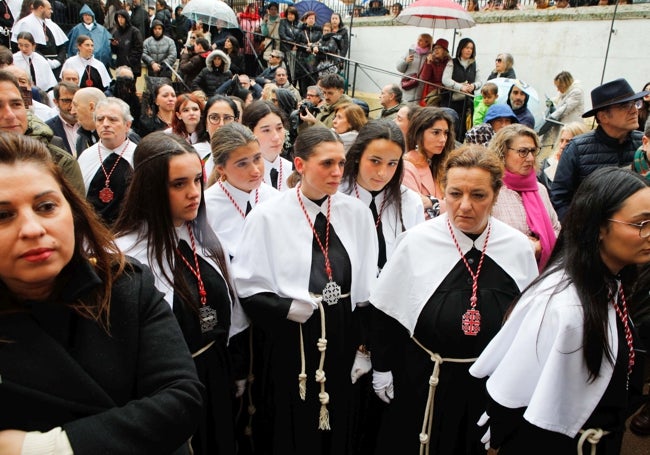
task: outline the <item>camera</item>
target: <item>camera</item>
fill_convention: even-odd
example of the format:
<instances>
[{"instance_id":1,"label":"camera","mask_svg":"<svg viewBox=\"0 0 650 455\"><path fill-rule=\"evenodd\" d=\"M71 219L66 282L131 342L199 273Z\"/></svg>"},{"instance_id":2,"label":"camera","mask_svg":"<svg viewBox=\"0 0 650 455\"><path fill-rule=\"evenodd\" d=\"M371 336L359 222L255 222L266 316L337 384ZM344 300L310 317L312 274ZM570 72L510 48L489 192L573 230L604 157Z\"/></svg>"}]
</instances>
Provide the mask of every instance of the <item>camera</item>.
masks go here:
<instances>
[{"instance_id":1,"label":"camera","mask_svg":"<svg viewBox=\"0 0 650 455\"><path fill-rule=\"evenodd\" d=\"M313 114L311 115L317 116L321 110L311 102L307 100L303 100L300 105L299 108L300 115L306 116L309 111Z\"/></svg>"}]
</instances>

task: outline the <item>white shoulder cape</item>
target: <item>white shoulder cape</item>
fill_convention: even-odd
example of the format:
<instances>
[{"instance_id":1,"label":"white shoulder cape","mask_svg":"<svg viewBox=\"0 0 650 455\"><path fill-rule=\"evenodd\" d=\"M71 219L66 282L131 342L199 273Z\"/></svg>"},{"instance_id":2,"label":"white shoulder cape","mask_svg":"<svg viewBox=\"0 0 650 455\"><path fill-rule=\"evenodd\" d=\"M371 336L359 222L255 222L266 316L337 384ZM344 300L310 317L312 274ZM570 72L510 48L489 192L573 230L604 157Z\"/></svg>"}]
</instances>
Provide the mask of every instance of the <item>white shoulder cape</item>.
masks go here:
<instances>
[{"instance_id":1,"label":"white shoulder cape","mask_svg":"<svg viewBox=\"0 0 650 455\"><path fill-rule=\"evenodd\" d=\"M102 162L108 157L110 153L120 153L125 144L123 143L114 150L108 149L102 145L101 148L101 153L102 161L100 161L98 149L101 140L82 152L78 159L78 163L82 174L86 191L88 191L89 186L93 178L99 169ZM133 167L133 156L135 149L138 146L136 144L127 139L128 145L122 157L124 159ZM110 168L105 171L109 172Z\"/></svg>"},{"instance_id":2,"label":"white shoulder cape","mask_svg":"<svg viewBox=\"0 0 650 455\"><path fill-rule=\"evenodd\" d=\"M168 264L164 262L164 271L160 269L156 261L150 262L148 255L148 243L142 232L134 232L118 238L117 237L116 243L123 253L136 259L142 263L150 267L154 276L154 283L156 288L164 294L164 299L173 309L173 283L167 280L165 276L173 277L172 271ZM231 321L229 339L233 336L247 328L249 324L244 312L235 293L235 300L234 304L231 303ZM220 267L214 260L207 256L205 250L198 244L197 254L206 261L223 277ZM176 229L177 234L180 241L182 239L191 244L186 228L184 226ZM232 283L227 283L229 287L233 287ZM225 260L229 263L229 259L226 256Z\"/></svg>"},{"instance_id":3,"label":"white shoulder cape","mask_svg":"<svg viewBox=\"0 0 650 455\"><path fill-rule=\"evenodd\" d=\"M487 389L491 397L500 404L508 408L527 407L523 417L530 423L540 428L574 437L593 412L603 395L611 379L614 368L604 355L598 377L592 382L587 381L589 374L583 355L583 311L573 284L566 285L566 276L562 270L550 275L525 293L498 334L493 338L470 370L471 375L479 378L488 376ZM610 304L608 315L608 339L610 349L616 359L618 340L615 309Z\"/></svg>"},{"instance_id":4,"label":"white shoulder cape","mask_svg":"<svg viewBox=\"0 0 650 455\"><path fill-rule=\"evenodd\" d=\"M271 182L270 173L272 168L276 168L279 172L278 177L278 190L283 192L292 189L287 185L287 180L293 171L293 165L290 161L278 155L273 162L269 162L264 159L264 182L270 186L272 186ZM282 173L282 177L280 180L280 171Z\"/></svg>"},{"instance_id":5,"label":"white shoulder cape","mask_svg":"<svg viewBox=\"0 0 650 455\"><path fill-rule=\"evenodd\" d=\"M13 54L14 64L25 71L30 75L29 58L31 57L37 80L33 81L41 90L46 91L50 90L58 83L46 58L37 52L33 52L30 56L27 56L20 51Z\"/></svg>"},{"instance_id":6,"label":"white shoulder cape","mask_svg":"<svg viewBox=\"0 0 650 455\"><path fill-rule=\"evenodd\" d=\"M67 69L72 69L77 72L80 79L81 80L88 65L96 69L99 73L104 87L108 87L111 81L111 77L103 63L93 57L89 59L85 59L77 55L75 55L67 59L64 63L61 70L62 72Z\"/></svg>"},{"instance_id":7,"label":"white shoulder cape","mask_svg":"<svg viewBox=\"0 0 650 455\"><path fill-rule=\"evenodd\" d=\"M243 239L238 248L233 264L235 281L240 297L248 297L257 293L270 292L282 297L311 302L308 288L311 270L313 233L298 202L296 189L291 189L260 205L248 215L244 226ZM340 192L331 197L331 224L346 250L350 260L352 270L351 289L351 301L353 310L357 304L367 302L371 287L376 280L378 249L371 212L359 201ZM302 200L312 222L320 211L327 215L327 201L320 206L301 195Z\"/></svg>"},{"instance_id":8,"label":"white shoulder cape","mask_svg":"<svg viewBox=\"0 0 650 455\"><path fill-rule=\"evenodd\" d=\"M219 184L215 183L205 191L205 200L208 222L220 240L226 254L231 257L235 257L238 245L241 241L245 219L230 200ZM256 196L255 190L249 193L239 190L226 181L221 181L222 184L234 199L240 209L245 213L247 202L250 202L252 209L263 202L273 198L280 194L277 190L269 185L262 183L258 189L258 203L255 202Z\"/></svg>"},{"instance_id":9,"label":"white shoulder cape","mask_svg":"<svg viewBox=\"0 0 650 455\"><path fill-rule=\"evenodd\" d=\"M385 265L370 298L372 304L401 323L412 335L422 309L431 296L461 258L451 237L447 225L447 214L442 214L436 218L420 224L402 234L397 240L397 245L390 260ZM524 234L490 216L491 230L486 255L499 265L515 282L521 291L538 275L537 266L528 240ZM464 256L475 244L478 251L482 250L485 240L487 228L474 242L454 226L454 232Z\"/></svg>"},{"instance_id":10,"label":"white shoulder cape","mask_svg":"<svg viewBox=\"0 0 650 455\"><path fill-rule=\"evenodd\" d=\"M402 205L401 212L402 221L406 230L420 223L425 221L422 200L419 195L405 186L401 184L401 201ZM382 230L386 246L386 257L390 259L395 247L397 237L402 233L402 226L400 221L400 217L393 205L385 207L381 215ZM372 198L371 193L357 184L356 192L354 188L350 191L346 189L342 191L351 196L356 197L358 191L358 198L369 208ZM381 209L386 193L383 191L375 197L375 203L378 213Z\"/></svg>"},{"instance_id":11,"label":"white shoulder cape","mask_svg":"<svg viewBox=\"0 0 650 455\"><path fill-rule=\"evenodd\" d=\"M15 23L12 29L11 42L17 42L17 35L21 32L26 31L31 33L36 43L42 45L46 44L45 35L43 29L41 20L32 13ZM52 33L57 46L61 45L67 42L68 38L58 25L50 19L45 19L44 21L47 27Z\"/></svg>"}]
</instances>

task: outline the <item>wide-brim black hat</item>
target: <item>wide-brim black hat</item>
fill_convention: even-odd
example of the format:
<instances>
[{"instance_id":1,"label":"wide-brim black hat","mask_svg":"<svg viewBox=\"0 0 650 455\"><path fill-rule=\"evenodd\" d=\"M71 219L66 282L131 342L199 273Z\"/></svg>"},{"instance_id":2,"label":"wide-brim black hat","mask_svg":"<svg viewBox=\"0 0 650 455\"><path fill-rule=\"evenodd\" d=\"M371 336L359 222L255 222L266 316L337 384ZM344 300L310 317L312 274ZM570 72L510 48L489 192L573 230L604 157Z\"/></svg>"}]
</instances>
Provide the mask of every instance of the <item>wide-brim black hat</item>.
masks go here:
<instances>
[{"instance_id":1,"label":"wide-brim black hat","mask_svg":"<svg viewBox=\"0 0 650 455\"><path fill-rule=\"evenodd\" d=\"M649 94L650 91L644 91L636 93L625 79L621 78L604 84L592 90L591 95L592 105L592 109L586 112L581 116L584 118L591 117L598 111L613 105L635 100L640 99Z\"/></svg>"}]
</instances>

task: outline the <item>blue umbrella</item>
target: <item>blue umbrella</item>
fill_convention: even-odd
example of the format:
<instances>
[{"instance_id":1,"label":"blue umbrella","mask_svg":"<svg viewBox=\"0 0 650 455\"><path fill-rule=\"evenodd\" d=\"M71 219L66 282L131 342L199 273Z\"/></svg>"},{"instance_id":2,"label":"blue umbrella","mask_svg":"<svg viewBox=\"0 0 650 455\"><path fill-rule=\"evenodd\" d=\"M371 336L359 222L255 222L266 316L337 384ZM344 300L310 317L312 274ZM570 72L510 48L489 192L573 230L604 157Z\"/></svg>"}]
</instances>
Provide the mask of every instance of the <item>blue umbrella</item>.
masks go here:
<instances>
[{"instance_id":1,"label":"blue umbrella","mask_svg":"<svg viewBox=\"0 0 650 455\"><path fill-rule=\"evenodd\" d=\"M330 21L331 15L333 14L333 10L331 9L323 3L313 0L304 0L295 4L300 16L304 15L307 11L314 11L316 14L316 24L322 27L323 24Z\"/></svg>"}]
</instances>

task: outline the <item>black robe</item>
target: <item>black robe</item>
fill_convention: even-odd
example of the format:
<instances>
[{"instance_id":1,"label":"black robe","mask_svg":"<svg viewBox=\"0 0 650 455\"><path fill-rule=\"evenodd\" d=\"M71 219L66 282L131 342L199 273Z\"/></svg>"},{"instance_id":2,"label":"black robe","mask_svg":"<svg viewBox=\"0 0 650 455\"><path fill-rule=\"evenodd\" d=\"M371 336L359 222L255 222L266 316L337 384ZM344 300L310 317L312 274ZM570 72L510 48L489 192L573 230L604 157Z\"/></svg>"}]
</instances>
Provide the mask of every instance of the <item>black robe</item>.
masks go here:
<instances>
[{"instance_id":1,"label":"black robe","mask_svg":"<svg viewBox=\"0 0 650 455\"><path fill-rule=\"evenodd\" d=\"M457 358L476 358L499 329L506 311L514 298L519 294L519 288L513 279L487 255L479 277L477 309L481 312L481 330L477 336L465 336L461 329L461 317L470 307L472 280L464 264L460 259L426 303L421 312L413 336L428 349L444 357ZM407 330L398 321L375 309L372 316L371 345L373 368L379 371L393 371L395 396L386 410L380 430L376 454L419 453L419 440L429 388L429 381L434 365L428 354L410 338ZM467 372L472 363L446 363L441 364L438 386L436 390L430 452L437 455L466 454L484 454L485 450L480 440L482 433L476 423L485 408L485 381L474 378ZM474 272L482 254L475 247L465 255Z\"/></svg>"},{"instance_id":2,"label":"black robe","mask_svg":"<svg viewBox=\"0 0 650 455\"><path fill-rule=\"evenodd\" d=\"M325 312L327 347L324 368L326 376L326 391L330 396L328 407L331 431L318 430L320 405L319 398L320 384L315 381L314 373L318 367L320 356L316 343L321 336L321 319L319 310L315 310L311 317L302 325L306 365L307 382L306 401L300 399L298 389L298 374L301 370L300 351L300 324L286 319L292 301L267 292L242 299L242 305L255 325L264 331L266 343L264 355L264 375L260 385L265 402L257 404L256 453L282 455L344 455L351 452L354 424L357 387L351 384L350 373L359 339L357 330L350 328L356 327L349 297L341 298L335 306L323 302ZM334 228L330 226L329 256L334 280L341 288L341 294L350 293L351 267L349 257ZM329 280L325 272L325 258L315 237L311 246L312 258L309 291L315 294L322 294L323 289ZM326 220L324 215L320 214L315 219L315 228L324 244Z\"/></svg>"},{"instance_id":3,"label":"black robe","mask_svg":"<svg viewBox=\"0 0 650 455\"><path fill-rule=\"evenodd\" d=\"M220 273L198 255L200 269L207 296L207 304L217 311L217 325L210 331L202 334L197 310L188 307L175 294L173 306L174 312L190 350L193 354L214 340L213 346L194 358L199 378L204 386L202 416L197 431L192 438L191 443L195 455L235 455L235 449L232 410L233 381L230 357L227 346L231 317L230 297L227 285ZM175 275L180 273L188 285L193 301L200 302L196 278L179 257ZM182 239L179 243L179 249L188 262L194 267L194 260L191 247Z\"/></svg>"},{"instance_id":4,"label":"black robe","mask_svg":"<svg viewBox=\"0 0 650 455\"><path fill-rule=\"evenodd\" d=\"M119 153L112 153L104 159L89 185L87 193L87 200L92 205L96 212L108 226L112 225L118 217L121 205L134 170L126 159L120 158ZM110 174L109 187L113 193L113 199L107 202L102 201L100 197L100 192L105 188L106 180L106 174ZM114 164L115 168L111 175ZM118 158L119 162L115 165Z\"/></svg>"}]
</instances>

